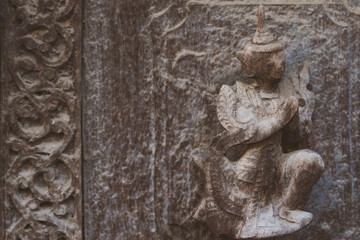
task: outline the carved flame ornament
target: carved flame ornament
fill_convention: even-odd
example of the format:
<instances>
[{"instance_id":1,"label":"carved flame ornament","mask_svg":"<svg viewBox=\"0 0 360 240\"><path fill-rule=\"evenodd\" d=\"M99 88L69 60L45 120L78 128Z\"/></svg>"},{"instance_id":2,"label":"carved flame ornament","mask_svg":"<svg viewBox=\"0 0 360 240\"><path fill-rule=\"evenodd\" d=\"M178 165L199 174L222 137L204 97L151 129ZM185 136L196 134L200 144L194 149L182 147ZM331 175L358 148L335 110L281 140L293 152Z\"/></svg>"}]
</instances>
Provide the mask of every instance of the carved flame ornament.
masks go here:
<instances>
[{"instance_id":1,"label":"carved flame ornament","mask_svg":"<svg viewBox=\"0 0 360 240\"><path fill-rule=\"evenodd\" d=\"M80 41L79 34L80 21L77 16L79 12L79 4L73 0L55 1L51 0L35 1L21 1L15 0L10 3L13 16L8 33L12 41L7 44L7 60L10 75L4 81L5 100L3 113L7 127L4 131L7 139L5 155L6 161L9 165L6 176L6 204L9 209L5 211L6 239L16 240L20 239L69 240L81 239L81 153L80 130L80 95L79 91L80 75L80 56L78 51L74 51L73 46L76 41ZM74 26L78 20L79 26Z\"/></svg>"},{"instance_id":2,"label":"carved flame ornament","mask_svg":"<svg viewBox=\"0 0 360 240\"><path fill-rule=\"evenodd\" d=\"M243 71L245 75L254 79L252 84L238 82L233 86L223 85L220 91L217 106L218 119L226 130L214 138L210 146L206 149L195 149L192 154L193 161L201 168L206 179L205 193L193 216L196 220L206 223L212 231L218 235L239 239L258 239L283 235L295 232L312 222L312 214L301 210L304 206L313 186L320 178L324 170L324 164L322 158L315 152L304 148L302 144L296 144L297 150L288 147L287 143L299 141L308 134L306 127L309 116L305 116L312 102L299 97L289 95L293 90L281 88L279 83L283 76L285 65L285 59L282 45L276 41L265 25L265 15L264 8L260 6L258 12L258 27L252 42L245 46L244 50L237 53L237 57L241 62ZM246 148L245 152L236 159L229 159L226 154L230 148Z\"/></svg>"}]
</instances>

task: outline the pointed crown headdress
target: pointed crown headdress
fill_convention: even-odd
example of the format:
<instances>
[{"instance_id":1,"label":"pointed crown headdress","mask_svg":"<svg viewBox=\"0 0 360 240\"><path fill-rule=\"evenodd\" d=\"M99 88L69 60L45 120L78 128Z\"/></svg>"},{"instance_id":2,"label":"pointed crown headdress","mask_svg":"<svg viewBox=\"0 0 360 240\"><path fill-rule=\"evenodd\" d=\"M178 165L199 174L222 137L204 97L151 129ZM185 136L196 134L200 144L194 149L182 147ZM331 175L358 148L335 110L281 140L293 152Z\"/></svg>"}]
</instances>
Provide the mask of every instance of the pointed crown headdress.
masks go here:
<instances>
[{"instance_id":1,"label":"pointed crown headdress","mask_svg":"<svg viewBox=\"0 0 360 240\"><path fill-rule=\"evenodd\" d=\"M278 51L283 50L283 48L281 44L277 41L276 40L265 24L265 14L264 7L260 4L258 11L258 24L256 32L251 43L247 44L244 49L244 51L259 52L274 52Z\"/></svg>"}]
</instances>

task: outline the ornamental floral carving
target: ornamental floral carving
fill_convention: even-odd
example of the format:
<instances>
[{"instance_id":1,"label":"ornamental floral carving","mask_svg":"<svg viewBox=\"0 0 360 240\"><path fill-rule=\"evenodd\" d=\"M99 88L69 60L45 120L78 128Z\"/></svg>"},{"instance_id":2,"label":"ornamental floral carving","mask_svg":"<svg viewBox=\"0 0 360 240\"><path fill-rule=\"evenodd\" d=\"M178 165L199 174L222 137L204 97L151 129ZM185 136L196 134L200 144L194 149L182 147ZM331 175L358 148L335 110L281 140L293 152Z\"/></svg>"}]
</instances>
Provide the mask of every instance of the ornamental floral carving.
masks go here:
<instances>
[{"instance_id":1,"label":"ornamental floral carving","mask_svg":"<svg viewBox=\"0 0 360 240\"><path fill-rule=\"evenodd\" d=\"M80 96L79 91L80 75L80 58L79 51L74 50L74 43L79 40L80 20L78 16L80 4L72 0L57 1L53 0L31 1L14 0L10 2L12 21L8 30L9 37L12 41L7 42L6 48L9 77L4 79L5 91L4 115L7 126L4 132L6 136L6 151L5 155L8 168L6 175L6 205L16 209L17 214L13 214L10 209L6 214L6 239L72 239L81 239L81 153L80 130Z\"/></svg>"}]
</instances>

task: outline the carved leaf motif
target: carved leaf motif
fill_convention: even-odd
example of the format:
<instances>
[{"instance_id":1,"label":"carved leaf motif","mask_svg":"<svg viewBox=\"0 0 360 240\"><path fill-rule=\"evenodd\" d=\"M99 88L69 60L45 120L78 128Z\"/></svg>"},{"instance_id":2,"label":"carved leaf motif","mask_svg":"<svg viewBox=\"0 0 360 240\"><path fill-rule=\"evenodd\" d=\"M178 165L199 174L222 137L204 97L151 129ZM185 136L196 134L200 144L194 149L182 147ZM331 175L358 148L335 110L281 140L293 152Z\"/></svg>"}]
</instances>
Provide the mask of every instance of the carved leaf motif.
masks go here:
<instances>
[{"instance_id":1,"label":"carved leaf motif","mask_svg":"<svg viewBox=\"0 0 360 240\"><path fill-rule=\"evenodd\" d=\"M10 128L6 129L9 163L10 167L6 175L6 192L8 196L8 205L13 204L19 213L18 217L11 219L7 232L6 239L38 239L43 240L74 239L81 239L81 218L79 217L81 209L80 180L80 161L79 146L75 134L77 104L80 102L74 87L76 72L76 57L73 52L74 31L75 5L75 0L55 1L12 1L15 15L18 21L14 21L11 29L18 37L14 43L9 43L9 58L11 73L13 83L7 83L9 87L9 95L7 99L8 108L6 115Z\"/></svg>"}]
</instances>

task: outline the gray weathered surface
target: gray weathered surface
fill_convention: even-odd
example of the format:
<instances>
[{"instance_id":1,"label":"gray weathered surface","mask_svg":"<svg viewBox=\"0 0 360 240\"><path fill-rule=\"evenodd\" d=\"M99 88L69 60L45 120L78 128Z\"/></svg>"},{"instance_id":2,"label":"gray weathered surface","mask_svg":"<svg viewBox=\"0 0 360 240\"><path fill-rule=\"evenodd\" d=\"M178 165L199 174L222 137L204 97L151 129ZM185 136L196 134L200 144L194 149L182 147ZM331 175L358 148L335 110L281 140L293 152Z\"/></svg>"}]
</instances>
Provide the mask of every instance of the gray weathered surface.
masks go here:
<instances>
[{"instance_id":1,"label":"gray weathered surface","mask_svg":"<svg viewBox=\"0 0 360 240\"><path fill-rule=\"evenodd\" d=\"M242 78L240 65L232 53L243 47L256 27L255 14L257 6L229 4L188 4L184 1L88 1L85 5L83 111L84 153L84 202L85 239L158 239L174 236L184 239L213 239L202 227L187 222L183 228L180 223L188 218L198 201L201 186L197 185L197 170L188 157L191 150L203 143L207 143L222 129L216 118L215 101L221 84L232 85L236 79ZM345 1L348 5L267 5L268 24L285 48L287 59L287 74L297 74L305 62L309 64L311 77L309 88L315 93L316 100L312 147L325 159L326 171L314 189L306 209L314 214L315 220L307 229L284 239L359 239L359 171L359 127L358 118L360 109L359 94L359 10L354 1Z\"/></svg>"},{"instance_id":2,"label":"gray weathered surface","mask_svg":"<svg viewBox=\"0 0 360 240\"><path fill-rule=\"evenodd\" d=\"M251 38L256 26L257 2L274 3L266 6L268 19L267 24L284 47L287 58L286 75L298 74L306 62L310 68L310 89L314 92L316 100L311 148L319 153L325 161L326 172L314 188L306 209L314 214L314 222L303 231L282 239L286 240L295 239L360 239L360 182L359 143L360 85L359 39L360 5L356 0L332 0L333 5L310 4L292 4L298 2L310 2L305 0L237 1L139 0L84 1L82 90L83 144L84 237L91 240L142 239L215 239L204 227L188 219L199 202L203 186L198 185L199 172L190 159L190 152L202 144L206 144L223 129L217 119L215 103L221 84L231 85L244 78L233 52L241 49ZM20 27L13 17L7 17L6 34L2 34L1 63L1 147L2 155L1 174L11 180L20 176L9 171L12 158L8 158L9 134L14 134L7 117L11 112L9 94L20 94L10 74L17 72L11 66L14 56L34 56L42 63L33 75L28 76L29 89L38 83L35 77L46 66L62 72L53 87L75 99L75 111L69 111L75 131L74 139L63 152L76 158L75 165L72 169L76 178L74 197L76 208L74 234L79 237L81 223L80 210L80 121L80 71L80 1L67 0L62 3L75 3L75 8L58 20L62 24L74 26L73 41L75 50L69 61L59 67L42 60L40 51L25 48L19 38L10 35ZM0 197L1 204L0 237L5 236L5 230L21 217L9 201L10 191ZM1 1L2 14L9 16L20 14L10 2L21 5L21 1ZM73 74L76 92L69 88L64 79ZM39 102L47 99L46 91L38 93ZM60 38L57 46L60 53L64 45ZM5 189L5 178L0 181L0 189ZM32 6L24 10L36 15ZM19 36L32 33L29 29L21 32ZM38 122L30 122L28 126L38 126ZM41 29L37 33L41 35L47 30ZM57 138L56 133L50 132L51 137ZM36 5L38 1L24 1ZM21 136L25 142L29 136Z\"/></svg>"},{"instance_id":3,"label":"gray weathered surface","mask_svg":"<svg viewBox=\"0 0 360 240\"><path fill-rule=\"evenodd\" d=\"M208 143L222 128L216 118L215 105L217 95L221 84L232 85L236 79L242 78L240 65L232 53L249 41L256 27L256 5L242 5L232 1L222 2L193 1L190 5L185 1L88 1L85 5L83 111L84 151L84 199L85 239L163 239L174 235L182 239L213 239L202 227L188 222L182 227L178 225L188 218L198 202L201 186L197 185L197 170L188 157L191 150L203 143ZM311 78L308 88L315 93L316 100L312 148L324 158L327 170L314 189L306 209L314 214L314 221L307 229L284 239L359 239L359 178L359 127L358 118L360 109L359 94L359 8L354 1L344 1L347 5L267 5L268 24L284 47L287 58L286 74L297 74L305 63L309 63Z\"/></svg>"}]
</instances>

